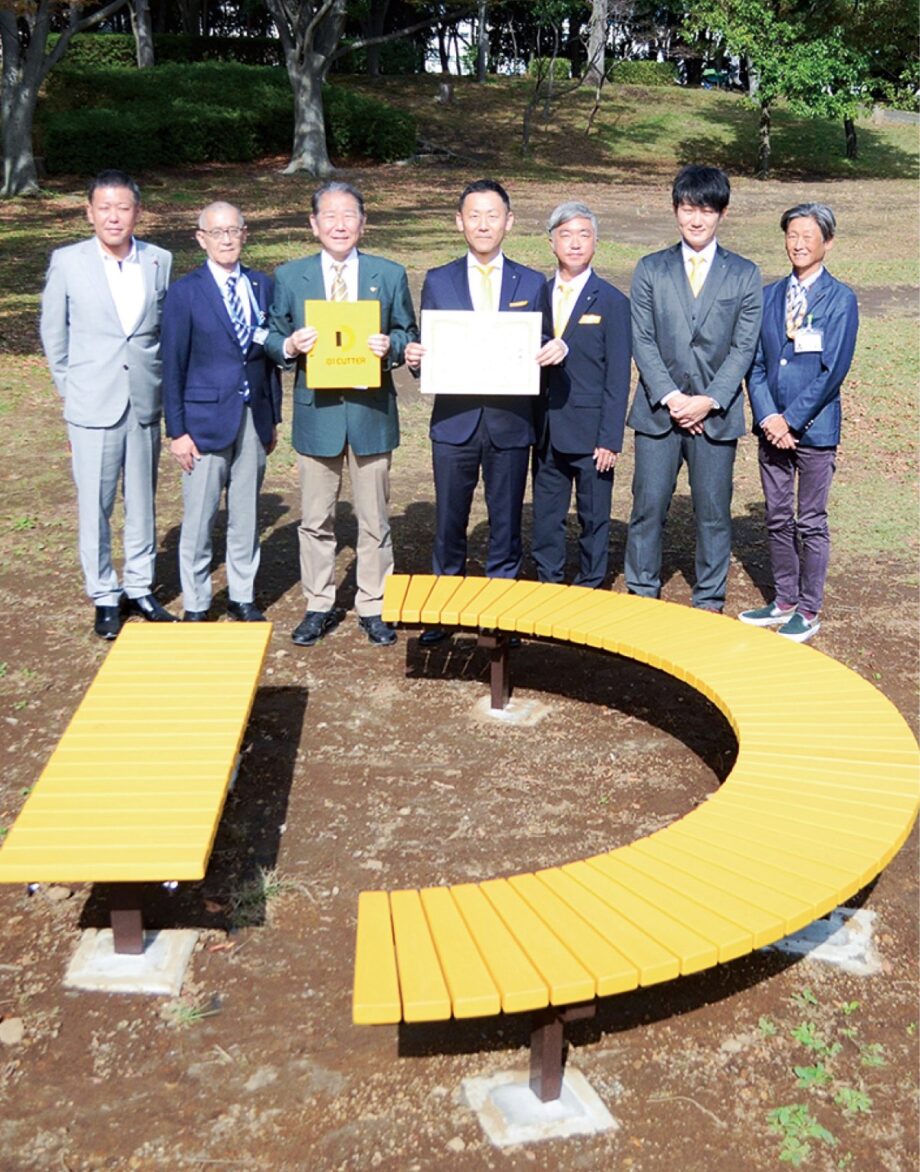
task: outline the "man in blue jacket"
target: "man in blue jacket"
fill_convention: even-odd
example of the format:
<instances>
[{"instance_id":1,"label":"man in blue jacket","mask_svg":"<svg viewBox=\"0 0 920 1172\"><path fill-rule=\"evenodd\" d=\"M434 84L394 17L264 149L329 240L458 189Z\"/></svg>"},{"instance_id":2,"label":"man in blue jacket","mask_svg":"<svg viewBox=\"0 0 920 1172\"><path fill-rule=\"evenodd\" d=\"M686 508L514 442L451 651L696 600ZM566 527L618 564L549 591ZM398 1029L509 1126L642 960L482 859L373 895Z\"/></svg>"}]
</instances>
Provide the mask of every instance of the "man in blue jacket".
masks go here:
<instances>
[{"instance_id":1,"label":"man in blue jacket","mask_svg":"<svg viewBox=\"0 0 920 1172\"><path fill-rule=\"evenodd\" d=\"M830 552L827 506L841 429L840 390L853 358L858 328L858 306L852 289L832 277L823 264L834 243L836 224L832 208L820 203L804 203L785 211L780 220L793 273L765 289L763 325L749 383L749 393L759 445L759 460L775 594L773 603L738 615L742 622L761 626L778 625L780 635L802 643L817 633Z\"/></svg>"},{"instance_id":2,"label":"man in blue jacket","mask_svg":"<svg viewBox=\"0 0 920 1172\"><path fill-rule=\"evenodd\" d=\"M266 621L254 600L254 581L259 564L258 499L268 455L276 444L276 428L281 416L281 389L278 369L263 349L273 286L272 278L239 264L247 230L241 210L222 200L208 205L200 214L196 236L208 259L203 265L172 285L165 300L162 325L163 403L171 453L183 471L183 519L178 549L185 621L206 621L211 600L212 531L222 494L226 489L228 514L226 548L229 616L240 621Z\"/></svg>"},{"instance_id":3,"label":"man in blue jacket","mask_svg":"<svg viewBox=\"0 0 920 1172\"><path fill-rule=\"evenodd\" d=\"M522 562L521 517L531 449L535 439L533 401L525 396L468 395L435 395L430 425L436 501L436 530L432 560L434 575L463 575L466 570L468 521L475 489L482 472L490 535L485 571L487 577L515 578ZM481 312L543 312L543 275L508 258L502 244L514 221L509 194L498 181L483 178L468 184L460 195L455 221L469 249L464 256L427 272L421 292L421 309L458 310ZM542 366L560 361L566 348L549 334L549 319L545 314L544 344L534 359ZM426 351L415 342L406 349L406 364L417 373ZM431 644L447 636L442 628L429 628L420 637L421 644Z\"/></svg>"},{"instance_id":4,"label":"man in blue jacket","mask_svg":"<svg viewBox=\"0 0 920 1172\"><path fill-rule=\"evenodd\" d=\"M552 306L554 332L569 348L562 364L547 368L545 391L538 408L538 425L533 494L533 555L540 581L559 583L564 579L566 556L566 520L574 483L580 531L580 563L575 585L599 588L606 578L614 466L622 447L631 368L630 306L627 297L598 276L591 267L597 244L597 219L585 204L569 200L552 210L547 226L558 272L547 282L546 295Z\"/></svg>"}]
</instances>

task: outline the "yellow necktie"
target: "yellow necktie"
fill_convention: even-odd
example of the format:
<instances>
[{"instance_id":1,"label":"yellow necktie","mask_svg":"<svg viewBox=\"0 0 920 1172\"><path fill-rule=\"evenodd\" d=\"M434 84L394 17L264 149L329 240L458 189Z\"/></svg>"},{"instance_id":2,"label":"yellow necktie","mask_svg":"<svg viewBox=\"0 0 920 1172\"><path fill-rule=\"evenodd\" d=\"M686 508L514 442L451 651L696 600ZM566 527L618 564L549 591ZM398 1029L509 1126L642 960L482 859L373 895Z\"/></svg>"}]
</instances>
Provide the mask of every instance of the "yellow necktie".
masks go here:
<instances>
[{"instance_id":1,"label":"yellow necktie","mask_svg":"<svg viewBox=\"0 0 920 1172\"><path fill-rule=\"evenodd\" d=\"M698 255L694 255L689 258L689 262L691 269L689 280L691 288L694 298L698 297L704 283L704 267L706 263L706 258Z\"/></svg>"},{"instance_id":2,"label":"yellow necktie","mask_svg":"<svg viewBox=\"0 0 920 1172\"><path fill-rule=\"evenodd\" d=\"M348 296L347 287L343 277L344 263L331 265L335 274L332 282L330 299L334 302L343 302L348 300Z\"/></svg>"},{"instance_id":3,"label":"yellow necktie","mask_svg":"<svg viewBox=\"0 0 920 1172\"><path fill-rule=\"evenodd\" d=\"M495 266L489 265L485 266L477 265L475 266L481 277L481 308L485 310L492 310L494 306L492 283L490 279L490 274L494 271Z\"/></svg>"},{"instance_id":4,"label":"yellow necktie","mask_svg":"<svg viewBox=\"0 0 920 1172\"><path fill-rule=\"evenodd\" d=\"M556 288L557 298L554 320L554 337L561 337L565 329L571 313L571 305L570 300L572 293L571 285L559 283Z\"/></svg>"}]
</instances>

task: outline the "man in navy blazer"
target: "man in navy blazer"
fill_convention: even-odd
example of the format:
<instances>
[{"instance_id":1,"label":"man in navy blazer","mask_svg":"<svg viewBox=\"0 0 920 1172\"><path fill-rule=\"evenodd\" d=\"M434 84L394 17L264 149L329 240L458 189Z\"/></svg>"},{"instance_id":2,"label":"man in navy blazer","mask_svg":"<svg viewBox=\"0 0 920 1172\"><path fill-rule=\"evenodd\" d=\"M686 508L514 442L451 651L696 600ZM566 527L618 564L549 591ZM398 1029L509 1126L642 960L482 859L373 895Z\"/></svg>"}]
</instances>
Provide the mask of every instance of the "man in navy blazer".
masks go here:
<instances>
[{"instance_id":1,"label":"man in navy blazer","mask_svg":"<svg viewBox=\"0 0 920 1172\"><path fill-rule=\"evenodd\" d=\"M568 349L562 364L547 368L545 392L538 406L538 424L533 495L533 554L539 581L559 583L564 579L566 556L566 521L574 483L580 532L579 569L574 584L599 588L606 578L614 467L622 447L631 367L630 303L622 293L595 273L591 266L597 243L597 219L585 204L571 201L559 205L549 216L548 231L558 266L555 276L546 283L546 295L552 307L554 333L564 341Z\"/></svg>"},{"instance_id":2,"label":"man in navy blazer","mask_svg":"<svg viewBox=\"0 0 920 1172\"><path fill-rule=\"evenodd\" d=\"M184 514L178 548L185 621L206 621L211 599L212 531L223 490L227 492L226 560L230 616L241 621L266 621L254 600L254 582L260 559L258 528L258 496L264 476L267 454L274 449L281 412L280 372L263 348L273 287L272 278L239 264L247 230L241 210L221 200L205 207L200 214L196 238L208 257L204 264L171 286L164 305L162 329L163 395L167 434L171 438L170 451L183 471Z\"/></svg>"},{"instance_id":3,"label":"man in navy blazer","mask_svg":"<svg viewBox=\"0 0 920 1172\"><path fill-rule=\"evenodd\" d=\"M760 626L778 625L780 634L796 642L808 641L818 630L830 551L827 505L841 429L841 387L853 358L858 328L858 307L854 292L824 269L824 261L835 240L836 222L832 209L822 203L803 203L784 212L780 222L793 273L766 288L762 329L748 388L759 445L758 455L775 592L773 603L740 614L741 621Z\"/></svg>"},{"instance_id":4,"label":"man in navy blazer","mask_svg":"<svg viewBox=\"0 0 920 1172\"><path fill-rule=\"evenodd\" d=\"M432 562L435 575L462 575L466 570L468 520L481 469L491 535L485 569L487 577L516 578L522 561L521 516L531 447L535 439L533 400L519 396L436 395L430 425L436 500L436 531ZM422 288L421 309L517 312L544 312L542 275L505 257L501 247L514 222L508 192L495 180L481 179L468 184L459 198L456 225L468 244L468 254L427 273ZM557 340L548 339L534 358L541 365L560 361L565 349ZM424 356L424 348L417 342L406 348L406 363L417 372ZM433 642L446 634L437 628L422 635L422 642ZM543 334L549 339L550 328L547 314Z\"/></svg>"}]
</instances>

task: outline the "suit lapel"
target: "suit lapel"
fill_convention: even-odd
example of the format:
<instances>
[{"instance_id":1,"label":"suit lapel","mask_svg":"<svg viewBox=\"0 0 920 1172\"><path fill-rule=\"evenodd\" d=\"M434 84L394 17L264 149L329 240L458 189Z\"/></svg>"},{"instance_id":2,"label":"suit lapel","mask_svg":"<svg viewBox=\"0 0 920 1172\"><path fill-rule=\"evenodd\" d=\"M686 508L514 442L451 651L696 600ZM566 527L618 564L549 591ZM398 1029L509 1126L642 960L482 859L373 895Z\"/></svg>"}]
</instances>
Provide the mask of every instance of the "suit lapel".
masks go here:
<instances>
[{"instance_id":1,"label":"suit lapel","mask_svg":"<svg viewBox=\"0 0 920 1172\"><path fill-rule=\"evenodd\" d=\"M458 308L472 310L473 305L469 287L467 255L465 255L454 263L453 271L451 275L453 280Z\"/></svg>"},{"instance_id":2,"label":"suit lapel","mask_svg":"<svg viewBox=\"0 0 920 1172\"><path fill-rule=\"evenodd\" d=\"M359 252L358 259L358 300L381 300L381 288L378 268L373 258L367 256Z\"/></svg>"},{"instance_id":3,"label":"suit lapel","mask_svg":"<svg viewBox=\"0 0 920 1172\"><path fill-rule=\"evenodd\" d=\"M508 310L510 303L514 300L520 276L516 266L506 258L502 267L502 277L499 310Z\"/></svg>"},{"instance_id":4,"label":"suit lapel","mask_svg":"<svg viewBox=\"0 0 920 1172\"><path fill-rule=\"evenodd\" d=\"M158 271L158 262L149 249L141 242L137 242L138 261L141 269L144 292L144 304L140 316L134 324L132 332L154 311L157 305L156 279Z\"/></svg>"},{"instance_id":5,"label":"suit lapel","mask_svg":"<svg viewBox=\"0 0 920 1172\"><path fill-rule=\"evenodd\" d=\"M825 269L807 292L806 323L808 315L815 313L830 291L830 279L826 269Z\"/></svg>"},{"instance_id":6,"label":"suit lapel","mask_svg":"<svg viewBox=\"0 0 920 1172\"><path fill-rule=\"evenodd\" d=\"M693 328L693 300L684 265L681 244L676 244L670 252L666 260L667 269L673 284L678 301L690 327Z\"/></svg>"},{"instance_id":7,"label":"suit lapel","mask_svg":"<svg viewBox=\"0 0 920 1172\"><path fill-rule=\"evenodd\" d=\"M200 290L206 303L214 315L236 346L240 346L235 332L220 289L216 280L205 262L197 271Z\"/></svg>"},{"instance_id":8,"label":"suit lapel","mask_svg":"<svg viewBox=\"0 0 920 1172\"><path fill-rule=\"evenodd\" d=\"M115 323L119 330L124 332L104 268L104 262L101 255L99 246L94 237L86 242L84 250L86 266L85 275L95 287L98 304L103 307Z\"/></svg>"},{"instance_id":9,"label":"suit lapel","mask_svg":"<svg viewBox=\"0 0 920 1172\"><path fill-rule=\"evenodd\" d=\"M591 306L596 299L598 294L593 272L592 277L585 285L574 302L562 336L565 340L584 314L589 312Z\"/></svg>"}]
</instances>

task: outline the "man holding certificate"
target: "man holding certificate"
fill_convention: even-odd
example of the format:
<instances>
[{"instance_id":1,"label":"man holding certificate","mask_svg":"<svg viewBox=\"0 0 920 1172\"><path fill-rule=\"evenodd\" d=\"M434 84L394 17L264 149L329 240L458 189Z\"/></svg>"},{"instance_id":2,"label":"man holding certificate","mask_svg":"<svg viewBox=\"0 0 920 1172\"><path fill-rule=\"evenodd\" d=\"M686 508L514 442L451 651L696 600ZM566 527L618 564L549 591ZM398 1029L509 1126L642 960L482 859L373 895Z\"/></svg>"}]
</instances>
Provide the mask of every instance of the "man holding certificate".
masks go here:
<instances>
[{"instance_id":1,"label":"man holding certificate","mask_svg":"<svg viewBox=\"0 0 920 1172\"><path fill-rule=\"evenodd\" d=\"M366 222L363 195L348 183L328 181L312 195L311 228L322 249L319 253L278 268L265 350L286 369L296 368L291 438L298 455L302 515L299 531L300 566L307 611L291 637L299 646L311 646L339 624L344 614L335 607L335 511L344 467L347 463L357 523L355 606L359 622L372 644L395 643L396 632L381 619L384 583L394 564L388 512L391 453L399 442L399 424L391 370L403 362L406 345L419 337L404 267L388 260L357 251Z\"/></svg>"},{"instance_id":2,"label":"man holding certificate","mask_svg":"<svg viewBox=\"0 0 920 1172\"><path fill-rule=\"evenodd\" d=\"M466 570L468 520L475 489L482 471L490 535L485 571L487 577L516 578L522 561L521 518L531 447L535 440L534 397L518 394L482 394L472 387L472 393L435 395L430 427L436 499L436 531L432 562L436 575L462 575ZM421 296L421 310L461 310L488 313L543 313L542 345L533 353L533 362L541 366L559 363L567 352L563 341L552 338L552 325L544 306L542 275L507 258L502 251L503 240L514 223L509 196L501 184L485 178L468 184L460 196L455 224L469 245L467 255L426 273ZM414 341L406 348L406 363L416 371L421 367L427 349ZM446 631L436 628L423 632L419 642L430 645L445 637Z\"/></svg>"}]
</instances>

